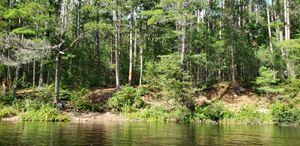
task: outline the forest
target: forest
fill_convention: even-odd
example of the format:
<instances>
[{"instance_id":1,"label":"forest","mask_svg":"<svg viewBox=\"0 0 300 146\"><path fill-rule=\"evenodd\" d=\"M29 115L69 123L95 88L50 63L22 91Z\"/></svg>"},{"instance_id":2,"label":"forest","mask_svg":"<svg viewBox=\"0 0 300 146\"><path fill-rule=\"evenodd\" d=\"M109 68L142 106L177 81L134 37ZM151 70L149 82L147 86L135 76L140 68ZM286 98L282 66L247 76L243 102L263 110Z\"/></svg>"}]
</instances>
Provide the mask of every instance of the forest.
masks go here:
<instances>
[{"instance_id":1,"label":"forest","mask_svg":"<svg viewBox=\"0 0 300 146\"><path fill-rule=\"evenodd\" d=\"M253 123L300 124L300 0L0 0L0 76L2 83L2 94L0 98L0 117L20 116L22 120L31 120L60 121L68 120L68 112L72 111L81 112L108 112L121 113L133 118L146 119L161 119L167 121L199 121L203 122L212 121L245 121ZM237 102L244 99L251 100L245 104ZM235 103L240 108L232 108L230 105ZM44 116L45 112L51 116Z\"/></svg>"}]
</instances>

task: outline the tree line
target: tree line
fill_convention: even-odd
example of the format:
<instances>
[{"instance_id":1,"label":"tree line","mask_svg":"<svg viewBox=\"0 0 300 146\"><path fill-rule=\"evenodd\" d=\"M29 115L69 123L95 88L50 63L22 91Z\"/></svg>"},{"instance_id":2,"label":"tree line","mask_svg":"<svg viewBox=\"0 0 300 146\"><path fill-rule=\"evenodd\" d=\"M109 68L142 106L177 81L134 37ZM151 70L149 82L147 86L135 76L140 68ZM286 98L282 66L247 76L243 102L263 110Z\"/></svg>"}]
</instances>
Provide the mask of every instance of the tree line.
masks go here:
<instances>
[{"instance_id":1,"label":"tree line","mask_svg":"<svg viewBox=\"0 0 300 146\"><path fill-rule=\"evenodd\" d=\"M86 87L114 87L118 88L122 85L128 84L134 86L143 84L143 74L147 75L147 66L152 62L157 62L165 55L174 54L178 56L173 58L180 64L180 68L185 71L191 76L190 80L194 86L209 85L219 82L228 81L246 86L252 86L253 82L259 75L259 69L263 67L272 71L272 77L279 80L294 79L299 78L300 18L300 0L295 0L8 0L0 2L0 26L1 66L0 71L2 80L9 82L9 89L15 94L17 88L40 87L46 84L55 84L55 103L59 102L59 88Z\"/></svg>"}]
</instances>

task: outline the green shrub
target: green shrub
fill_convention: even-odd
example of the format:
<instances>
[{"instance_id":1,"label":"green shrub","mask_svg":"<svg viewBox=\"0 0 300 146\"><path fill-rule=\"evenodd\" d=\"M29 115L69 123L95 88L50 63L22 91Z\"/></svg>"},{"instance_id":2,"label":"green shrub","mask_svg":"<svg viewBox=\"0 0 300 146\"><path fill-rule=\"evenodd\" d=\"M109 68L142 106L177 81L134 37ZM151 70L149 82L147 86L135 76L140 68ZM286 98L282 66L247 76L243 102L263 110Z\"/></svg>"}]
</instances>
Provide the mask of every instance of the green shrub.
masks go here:
<instances>
[{"instance_id":1,"label":"green shrub","mask_svg":"<svg viewBox=\"0 0 300 146\"><path fill-rule=\"evenodd\" d=\"M300 79L296 79L290 78L286 80L281 84L278 86L280 86L285 89L285 90L284 94L288 97L295 98L293 97L297 96L300 90Z\"/></svg>"},{"instance_id":2,"label":"green shrub","mask_svg":"<svg viewBox=\"0 0 300 146\"><path fill-rule=\"evenodd\" d=\"M76 96L72 98L71 101L73 108L75 108L75 110L84 111L97 111L99 110L99 106L98 105L85 100L82 96Z\"/></svg>"},{"instance_id":3,"label":"green shrub","mask_svg":"<svg viewBox=\"0 0 300 146\"><path fill-rule=\"evenodd\" d=\"M190 109L186 108L188 107L182 106L178 106L178 107L169 113L168 119L169 121L180 122L190 122L192 118L192 115Z\"/></svg>"},{"instance_id":4,"label":"green shrub","mask_svg":"<svg viewBox=\"0 0 300 146\"><path fill-rule=\"evenodd\" d=\"M0 110L0 120L2 118L16 116L18 112L17 110L12 107L1 107Z\"/></svg>"},{"instance_id":5,"label":"green shrub","mask_svg":"<svg viewBox=\"0 0 300 146\"><path fill-rule=\"evenodd\" d=\"M165 100L175 99L177 103L184 104L190 103L192 96L191 77L187 71L182 68L179 59L180 61L180 55L176 53L177 54L172 54L160 56L160 61L156 62L149 62L146 64L146 68L145 81L147 83L149 90L150 94L155 97L158 98Z\"/></svg>"},{"instance_id":6,"label":"green shrub","mask_svg":"<svg viewBox=\"0 0 300 146\"><path fill-rule=\"evenodd\" d=\"M54 85L52 84L50 85L44 86L43 88L39 88L37 92L36 93L36 94L40 101L44 102L45 103L52 103L53 99L54 95L55 97L53 90L54 92Z\"/></svg>"},{"instance_id":7,"label":"green shrub","mask_svg":"<svg viewBox=\"0 0 300 146\"><path fill-rule=\"evenodd\" d=\"M271 120L270 115L271 114L266 113L262 113L258 111L258 109L254 106L247 105L243 106L236 114L235 117L237 120L241 120L251 124L262 123L266 121L270 121Z\"/></svg>"},{"instance_id":8,"label":"green shrub","mask_svg":"<svg viewBox=\"0 0 300 146\"><path fill-rule=\"evenodd\" d=\"M168 116L168 111L163 108L164 107L158 106L152 106L152 107L141 109L133 113L127 114L130 116L128 117L135 118L151 120L157 120L166 121L168 119L169 115Z\"/></svg>"},{"instance_id":9,"label":"green shrub","mask_svg":"<svg viewBox=\"0 0 300 146\"><path fill-rule=\"evenodd\" d=\"M266 67L261 67L259 70L259 77L256 78L256 83L258 86L258 90L265 93L280 93L284 92L284 88L281 88L281 87L277 85L279 80L276 77L277 72Z\"/></svg>"},{"instance_id":10,"label":"green shrub","mask_svg":"<svg viewBox=\"0 0 300 146\"><path fill-rule=\"evenodd\" d=\"M204 111L204 116L208 119L213 121L218 122L223 119L224 119L225 115L226 117L226 112L227 112L223 104L221 103L214 103L210 105L206 107L205 106L203 113Z\"/></svg>"},{"instance_id":11,"label":"green shrub","mask_svg":"<svg viewBox=\"0 0 300 146\"><path fill-rule=\"evenodd\" d=\"M207 120L207 118L205 115L205 112L203 107L198 106L195 108L195 112L192 114L194 114L194 118L197 122L198 120L201 121Z\"/></svg>"},{"instance_id":12,"label":"green shrub","mask_svg":"<svg viewBox=\"0 0 300 146\"><path fill-rule=\"evenodd\" d=\"M116 111L121 112L121 111L126 112L130 112L136 109L138 109L144 106L144 102L143 102L138 94L137 90L135 88L128 86L124 86L117 92L108 100L107 105L112 111Z\"/></svg>"},{"instance_id":13,"label":"green shrub","mask_svg":"<svg viewBox=\"0 0 300 146\"><path fill-rule=\"evenodd\" d=\"M24 113L20 114L20 116L23 121L68 121L69 119L69 118L66 114L60 113L60 111L56 108L53 107L49 105L43 105L38 109L33 109Z\"/></svg>"},{"instance_id":14,"label":"green shrub","mask_svg":"<svg viewBox=\"0 0 300 146\"><path fill-rule=\"evenodd\" d=\"M278 125L284 125L297 124L299 123L300 115L300 111L284 103L281 103L277 102L271 106L272 110L272 114L274 123Z\"/></svg>"},{"instance_id":15,"label":"green shrub","mask_svg":"<svg viewBox=\"0 0 300 146\"><path fill-rule=\"evenodd\" d=\"M6 105L8 105L12 104L12 103L15 99L15 97L11 94L6 95L4 96L5 95L0 95L0 102L1 102Z\"/></svg>"}]
</instances>

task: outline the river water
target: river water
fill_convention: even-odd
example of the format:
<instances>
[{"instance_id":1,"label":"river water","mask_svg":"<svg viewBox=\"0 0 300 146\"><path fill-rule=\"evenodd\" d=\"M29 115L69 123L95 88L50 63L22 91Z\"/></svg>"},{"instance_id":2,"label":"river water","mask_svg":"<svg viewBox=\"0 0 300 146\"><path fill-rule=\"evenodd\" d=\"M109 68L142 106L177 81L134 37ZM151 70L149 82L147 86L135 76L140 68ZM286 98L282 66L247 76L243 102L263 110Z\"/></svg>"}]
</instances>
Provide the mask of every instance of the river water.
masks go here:
<instances>
[{"instance_id":1,"label":"river water","mask_svg":"<svg viewBox=\"0 0 300 146\"><path fill-rule=\"evenodd\" d=\"M57 146L78 145L108 145L147 146L155 146L157 145L166 146L213 145L225 145L232 146L237 145L241 146L252 145L267 145L274 146L278 145L289 146L300 146L300 128L290 127L263 126L233 125L220 126L214 125L181 124L167 123L163 123L131 122L119 122L103 121L105 122L79 124L75 123L54 123L32 122L0 122L0 146L16 145L26 146L59 145Z\"/></svg>"}]
</instances>

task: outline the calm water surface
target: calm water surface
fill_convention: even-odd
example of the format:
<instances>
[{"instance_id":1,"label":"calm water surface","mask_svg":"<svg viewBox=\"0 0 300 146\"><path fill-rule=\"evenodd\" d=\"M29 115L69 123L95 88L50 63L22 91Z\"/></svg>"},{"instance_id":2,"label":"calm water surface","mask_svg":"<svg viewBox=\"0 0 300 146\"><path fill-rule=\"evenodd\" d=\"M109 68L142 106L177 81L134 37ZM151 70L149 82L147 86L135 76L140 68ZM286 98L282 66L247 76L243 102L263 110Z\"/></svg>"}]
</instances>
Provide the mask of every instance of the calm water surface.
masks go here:
<instances>
[{"instance_id":1,"label":"calm water surface","mask_svg":"<svg viewBox=\"0 0 300 146\"><path fill-rule=\"evenodd\" d=\"M196 125L192 124L188 125L181 124L159 123L133 122L107 122L81 124L67 123L46 123L24 122L19 123L11 122L0 122L0 145L6 146L10 145L17 146L27 146L58 145L64 146L71 145L112 145L145 146L153 146L157 145L168 146L176 145L180 146L207 145L238 145L242 146L251 145L267 145L274 146L278 145L291 146L300 146L300 128L290 127L260 126L242 126L232 125L228 126L206 125Z\"/></svg>"}]
</instances>

